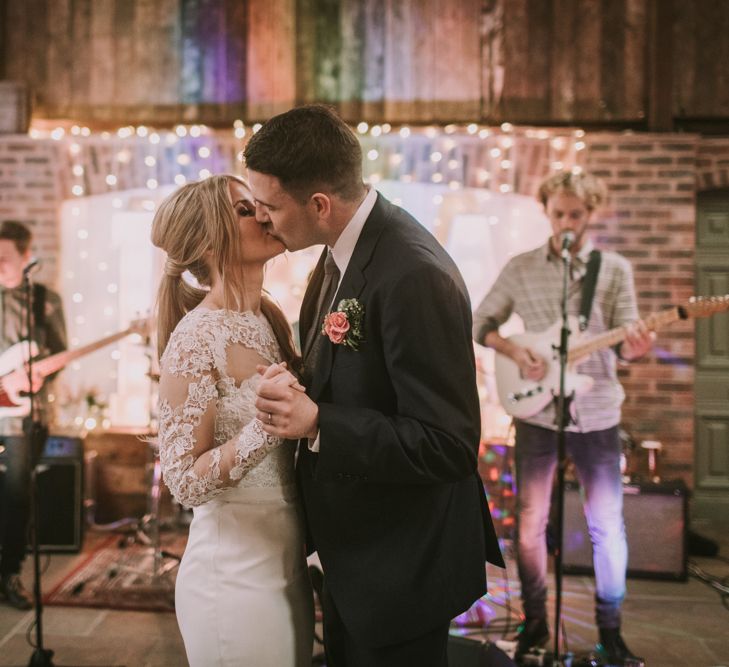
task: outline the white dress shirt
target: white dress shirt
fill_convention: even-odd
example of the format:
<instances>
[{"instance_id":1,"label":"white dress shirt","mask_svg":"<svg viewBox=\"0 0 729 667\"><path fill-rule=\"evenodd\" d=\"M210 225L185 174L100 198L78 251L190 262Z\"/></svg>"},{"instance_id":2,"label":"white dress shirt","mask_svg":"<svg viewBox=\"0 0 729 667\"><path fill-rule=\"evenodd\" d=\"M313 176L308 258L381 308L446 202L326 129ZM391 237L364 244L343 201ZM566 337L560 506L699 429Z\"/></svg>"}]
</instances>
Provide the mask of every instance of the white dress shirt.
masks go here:
<instances>
[{"instance_id":1,"label":"white dress shirt","mask_svg":"<svg viewBox=\"0 0 729 667\"><path fill-rule=\"evenodd\" d=\"M368 192L355 213L343 230L333 247L328 248L336 264L340 274L340 278L337 290L346 271L365 223L375 205L377 198L377 191L372 187L368 187ZM318 452L320 442L319 433L315 439L309 439L308 446L312 452Z\"/></svg>"}]
</instances>

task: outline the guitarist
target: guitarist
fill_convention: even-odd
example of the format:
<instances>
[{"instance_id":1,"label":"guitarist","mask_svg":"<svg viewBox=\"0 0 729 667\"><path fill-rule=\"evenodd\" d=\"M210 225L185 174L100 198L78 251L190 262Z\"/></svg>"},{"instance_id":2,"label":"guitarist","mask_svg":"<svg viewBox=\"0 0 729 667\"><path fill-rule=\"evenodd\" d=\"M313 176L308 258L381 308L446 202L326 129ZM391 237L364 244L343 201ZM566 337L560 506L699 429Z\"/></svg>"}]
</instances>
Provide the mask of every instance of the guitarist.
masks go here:
<instances>
[{"instance_id":1,"label":"guitarist","mask_svg":"<svg viewBox=\"0 0 729 667\"><path fill-rule=\"evenodd\" d=\"M4 449L5 471L3 489L0 497L0 600L17 609L25 610L32 608L32 598L22 584L19 575L26 550L30 500L31 458L22 429L23 417L0 417L0 444ZM0 355L25 338L27 319L25 293L22 285L24 268L31 262L30 250L32 239L32 233L24 224L6 219L0 225ZM42 354L59 352L66 349L66 331L61 299L57 293L40 284L35 284L33 297L34 337ZM0 380L7 389L28 391L29 385L25 369L7 375ZM34 380L34 390L38 392L39 417L44 424L49 420L46 390L39 375Z\"/></svg>"},{"instance_id":2,"label":"guitarist","mask_svg":"<svg viewBox=\"0 0 729 667\"><path fill-rule=\"evenodd\" d=\"M633 360L649 352L654 336L639 320L632 271L628 261L614 252L599 252L599 265L586 331L594 335L622 325L629 329L623 344L593 353L578 369L594 379L593 390L576 398L572 405L573 422L567 427L566 446L583 490L584 508L593 545L593 558L596 575L596 618L602 655L610 665L620 665L633 656L620 635L621 605L625 592L627 549L622 511L622 493L618 428L624 392L617 379L616 360ZM473 333L475 340L514 360L524 377L538 382L546 373L546 361L533 351L500 336L498 329L514 312L521 317L527 332L542 332L560 318L563 283L562 251L572 253L572 274L569 279L568 312L576 317L580 311L588 264L594 247L586 233L597 209L607 197L604 183L590 174L564 171L550 176L540 186L538 195L551 225L552 235L545 245L510 259L475 312ZM554 404L550 404L539 413L525 420L515 419L518 520L517 556L525 620L517 637L517 658L533 647L544 646L549 639L546 605L547 546L545 537L553 480L557 464L557 442Z\"/></svg>"}]
</instances>

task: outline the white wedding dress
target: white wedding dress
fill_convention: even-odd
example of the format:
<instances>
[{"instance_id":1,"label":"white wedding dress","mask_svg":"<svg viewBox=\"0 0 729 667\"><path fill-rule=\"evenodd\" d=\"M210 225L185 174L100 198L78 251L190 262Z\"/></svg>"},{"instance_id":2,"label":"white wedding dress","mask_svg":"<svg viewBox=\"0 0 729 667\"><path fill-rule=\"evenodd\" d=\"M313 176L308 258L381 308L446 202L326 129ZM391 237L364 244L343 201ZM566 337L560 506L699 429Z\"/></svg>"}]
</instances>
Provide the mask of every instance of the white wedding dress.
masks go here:
<instances>
[{"instance_id":1,"label":"white wedding dress","mask_svg":"<svg viewBox=\"0 0 729 667\"><path fill-rule=\"evenodd\" d=\"M269 667L302 667L311 665L313 632L313 600L305 559L303 520L294 479L294 443L267 435L255 417L256 363L269 364L280 360L280 351L269 324L262 316L226 310L210 310L198 307L181 320L170 339L161 361L159 425L160 460L166 484L180 504L193 507L194 516L176 582L176 612L189 663L194 667L234 666Z\"/></svg>"}]
</instances>

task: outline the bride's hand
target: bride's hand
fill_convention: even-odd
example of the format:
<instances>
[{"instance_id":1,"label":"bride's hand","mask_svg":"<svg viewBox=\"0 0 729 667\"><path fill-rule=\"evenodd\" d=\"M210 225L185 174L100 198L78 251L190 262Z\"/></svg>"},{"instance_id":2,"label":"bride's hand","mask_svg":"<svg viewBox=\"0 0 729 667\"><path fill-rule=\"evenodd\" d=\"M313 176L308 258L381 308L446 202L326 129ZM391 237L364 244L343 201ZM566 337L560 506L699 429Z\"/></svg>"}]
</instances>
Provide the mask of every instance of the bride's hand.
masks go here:
<instances>
[{"instance_id":1,"label":"bride's hand","mask_svg":"<svg viewBox=\"0 0 729 667\"><path fill-rule=\"evenodd\" d=\"M285 385L302 392L306 391L305 387L301 385L298 379L287 368L286 362L282 362L272 364L267 367L263 365L256 366L257 371L262 377L275 383Z\"/></svg>"}]
</instances>

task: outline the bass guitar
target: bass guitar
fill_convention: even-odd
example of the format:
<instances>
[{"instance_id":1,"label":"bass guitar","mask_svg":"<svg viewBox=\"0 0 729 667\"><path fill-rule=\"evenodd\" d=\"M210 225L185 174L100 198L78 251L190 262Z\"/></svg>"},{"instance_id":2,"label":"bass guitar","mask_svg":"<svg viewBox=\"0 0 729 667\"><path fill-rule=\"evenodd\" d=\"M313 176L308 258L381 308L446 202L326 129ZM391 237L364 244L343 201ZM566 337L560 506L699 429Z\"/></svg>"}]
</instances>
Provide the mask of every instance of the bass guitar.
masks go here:
<instances>
[{"instance_id":1,"label":"bass guitar","mask_svg":"<svg viewBox=\"0 0 729 667\"><path fill-rule=\"evenodd\" d=\"M50 376L63 368L69 363L134 333L145 335L149 332L150 321L146 318L133 321L127 329L103 338L76 349L63 351L41 359L35 359L39 349L34 341L29 347L28 342L21 342L14 345L0 355L0 417L24 416L29 413L30 405L30 399L9 389L3 381L11 374L26 374L26 366L29 356L33 355L33 370L43 378Z\"/></svg>"},{"instance_id":2,"label":"bass guitar","mask_svg":"<svg viewBox=\"0 0 729 667\"><path fill-rule=\"evenodd\" d=\"M506 413L518 418L528 418L538 413L548 405L559 391L560 380L558 351L562 324L560 320L541 333L523 333L512 336L508 339L520 346L528 348L545 360L547 369L544 376L539 382L523 378L517 364L507 356L497 353L495 357L495 377L498 397ZM577 373L575 369L592 353L603 348L615 346L626 338L626 327L618 327L598 335L590 337L580 334L576 318L570 317L569 324L571 344L568 349L568 365L565 376L566 393L579 395L591 390L594 380L589 376ZM729 295L718 297L692 297L687 304L673 307L651 314L643 320L649 330L656 331L673 322L691 317L706 317L729 309Z\"/></svg>"}]
</instances>

